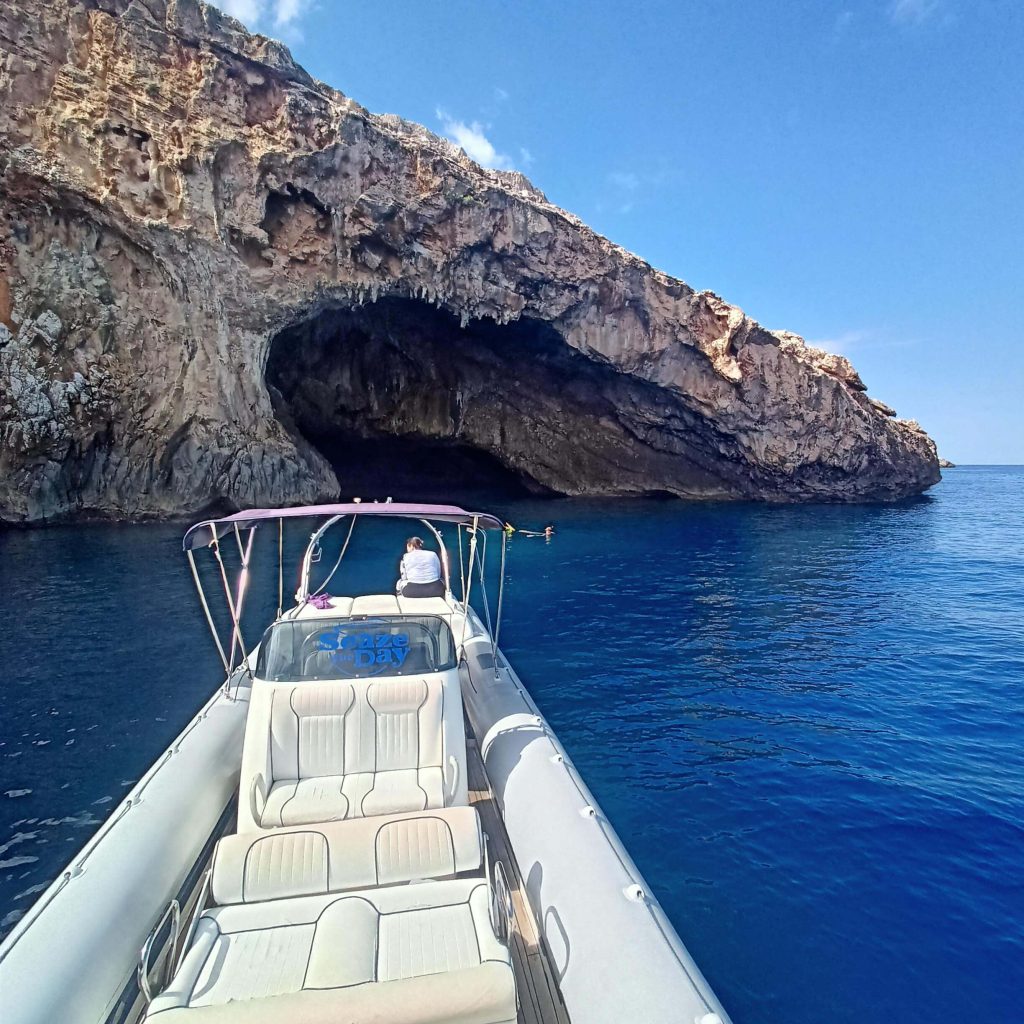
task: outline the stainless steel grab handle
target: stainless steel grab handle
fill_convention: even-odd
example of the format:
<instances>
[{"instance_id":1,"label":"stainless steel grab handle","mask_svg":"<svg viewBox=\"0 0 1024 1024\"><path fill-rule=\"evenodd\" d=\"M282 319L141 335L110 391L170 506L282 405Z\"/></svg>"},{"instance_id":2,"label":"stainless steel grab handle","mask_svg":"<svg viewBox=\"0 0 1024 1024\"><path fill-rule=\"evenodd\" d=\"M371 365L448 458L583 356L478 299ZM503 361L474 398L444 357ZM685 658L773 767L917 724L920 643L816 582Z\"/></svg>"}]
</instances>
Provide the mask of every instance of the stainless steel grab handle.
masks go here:
<instances>
[{"instance_id":1,"label":"stainless steel grab handle","mask_svg":"<svg viewBox=\"0 0 1024 1024\"><path fill-rule=\"evenodd\" d=\"M169 949L163 967L163 972L157 993L165 988L168 981L169 965L173 963L173 954L178 940L180 925L180 906L178 900L174 899L169 904L151 931L140 952L138 971L138 986L147 1003L152 1002L153 994L150 978L151 971L150 962L155 941L167 923L170 922Z\"/></svg>"}]
</instances>

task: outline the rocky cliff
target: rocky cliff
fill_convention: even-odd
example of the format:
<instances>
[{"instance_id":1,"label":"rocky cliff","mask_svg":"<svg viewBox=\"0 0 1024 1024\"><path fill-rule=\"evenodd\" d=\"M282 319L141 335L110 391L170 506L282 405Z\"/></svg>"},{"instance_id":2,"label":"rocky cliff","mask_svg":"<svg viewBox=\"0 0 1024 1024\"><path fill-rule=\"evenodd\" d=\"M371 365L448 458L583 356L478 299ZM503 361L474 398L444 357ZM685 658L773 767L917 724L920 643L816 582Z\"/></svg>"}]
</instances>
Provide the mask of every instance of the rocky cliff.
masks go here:
<instances>
[{"instance_id":1,"label":"rocky cliff","mask_svg":"<svg viewBox=\"0 0 1024 1024\"><path fill-rule=\"evenodd\" d=\"M306 74L282 47L195 0L21 0L0 6L0 516L19 522L79 514L137 516L190 512L209 505L280 504L334 496L340 484L324 452L353 438L395 438L458 445L488 453L533 486L564 493L670 493L684 496L802 500L894 499L921 491L939 479L935 447L919 427L871 398L848 360L807 347L796 335L768 331L713 294L695 291L600 237L514 173L483 170L451 144L397 117L374 115Z\"/></svg>"}]
</instances>

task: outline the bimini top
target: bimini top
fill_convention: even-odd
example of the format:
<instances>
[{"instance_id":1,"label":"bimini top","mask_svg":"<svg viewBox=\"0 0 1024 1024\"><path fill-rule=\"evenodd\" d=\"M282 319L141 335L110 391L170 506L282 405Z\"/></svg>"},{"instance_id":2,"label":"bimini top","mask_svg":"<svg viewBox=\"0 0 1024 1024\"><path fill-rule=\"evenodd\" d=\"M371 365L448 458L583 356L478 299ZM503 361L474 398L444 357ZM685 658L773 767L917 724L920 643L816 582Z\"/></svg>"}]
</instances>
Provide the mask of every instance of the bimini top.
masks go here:
<instances>
[{"instance_id":1,"label":"bimini top","mask_svg":"<svg viewBox=\"0 0 1024 1024\"><path fill-rule=\"evenodd\" d=\"M471 512L451 505L387 502L365 502L246 510L222 518L207 520L196 524L187 531L183 540L183 551L204 547L211 543L214 530L218 538L232 529L252 529L267 521L289 518L307 518L351 515L425 519L471 526L476 522L481 529L502 529L503 522L492 514Z\"/></svg>"}]
</instances>

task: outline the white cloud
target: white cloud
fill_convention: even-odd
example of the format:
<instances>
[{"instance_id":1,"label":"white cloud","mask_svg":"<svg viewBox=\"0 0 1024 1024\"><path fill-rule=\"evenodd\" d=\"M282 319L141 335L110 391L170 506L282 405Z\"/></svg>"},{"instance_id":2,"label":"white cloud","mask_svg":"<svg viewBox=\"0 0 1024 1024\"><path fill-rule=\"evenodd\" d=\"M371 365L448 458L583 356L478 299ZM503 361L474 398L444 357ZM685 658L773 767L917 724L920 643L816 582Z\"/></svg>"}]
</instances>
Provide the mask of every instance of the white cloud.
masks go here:
<instances>
[{"instance_id":1,"label":"white cloud","mask_svg":"<svg viewBox=\"0 0 1024 1024\"><path fill-rule=\"evenodd\" d=\"M831 337L816 339L807 339L807 344L813 347L822 349L833 354L846 355L849 351L871 337L871 333L863 330L849 330Z\"/></svg>"},{"instance_id":2,"label":"white cloud","mask_svg":"<svg viewBox=\"0 0 1024 1024\"><path fill-rule=\"evenodd\" d=\"M889 19L896 24L907 25L920 25L932 19L942 11L942 0L891 0L888 9Z\"/></svg>"},{"instance_id":3,"label":"white cloud","mask_svg":"<svg viewBox=\"0 0 1024 1024\"><path fill-rule=\"evenodd\" d=\"M893 333L883 325L876 328L849 330L823 338L806 339L807 345L839 355L848 356L854 350L858 353L868 350L899 349L918 346L921 342L920 338Z\"/></svg>"},{"instance_id":4,"label":"white cloud","mask_svg":"<svg viewBox=\"0 0 1024 1024\"><path fill-rule=\"evenodd\" d=\"M275 27L282 28L290 26L304 14L310 5L310 0L272 0Z\"/></svg>"},{"instance_id":5,"label":"white cloud","mask_svg":"<svg viewBox=\"0 0 1024 1024\"><path fill-rule=\"evenodd\" d=\"M630 171L625 172L612 172L607 175L607 179L613 194L612 202L616 211L620 214L629 214L634 208L638 191L643 183L643 179L640 174Z\"/></svg>"},{"instance_id":6,"label":"white cloud","mask_svg":"<svg viewBox=\"0 0 1024 1024\"><path fill-rule=\"evenodd\" d=\"M216 0L223 11L242 22L249 30L260 31L268 29L287 34L292 39L301 36L297 23L312 8L313 0Z\"/></svg>"},{"instance_id":7,"label":"white cloud","mask_svg":"<svg viewBox=\"0 0 1024 1024\"><path fill-rule=\"evenodd\" d=\"M237 19L247 26L252 26L258 21L264 4L264 0L219 0L217 5L225 13Z\"/></svg>"},{"instance_id":8,"label":"white cloud","mask_svg":"<svg viewBox=\"0 0 1024 1024\"><path fill-rule=\"evenodd\" d=\"M534 158L530 150L525 147L520 147L519 152L521 166L524 170L529 168L534 162Z\"/></svg>"},{"instance_id":9,"label":"white cloud","mask_svg":"<svg viewBox=\"0 0 1024 1024\"><path fill-rule=\"evenodd\" d=\"M609 182L615 187L627 192L635 192L639 187L641 182L638 174L634 172L613 172L608 175Z\"/></svg>"},{"instance_id":10,"label":"white cloud","mask_svg":"<svg viewBox=\"0 0 1024 1024\"><path fill-rule=\"evenodd\" d=\"M450 140L463 149L470 158L485 167L502 170L512 170L514 165L507 155L500 153L484 133L484 126L475 121L468 123L454 118L439 108L436 112L438 118L441 122L443 134Z\"/></svg>"}]
</instances>

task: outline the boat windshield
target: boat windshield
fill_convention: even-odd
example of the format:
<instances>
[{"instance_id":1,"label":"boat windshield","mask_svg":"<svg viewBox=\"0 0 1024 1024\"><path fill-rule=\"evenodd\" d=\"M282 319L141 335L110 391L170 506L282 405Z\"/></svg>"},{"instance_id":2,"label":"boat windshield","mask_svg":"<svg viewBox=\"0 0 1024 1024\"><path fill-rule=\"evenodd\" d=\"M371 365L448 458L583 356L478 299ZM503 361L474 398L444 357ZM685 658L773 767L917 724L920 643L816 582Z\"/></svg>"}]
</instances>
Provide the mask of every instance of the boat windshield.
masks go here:
<instances>
[{"instance_id":1,"label":"boat windshield","mask_svg":"<svg viewBox=\"0 0 1024 1024\"><path fill-rule=\"evenodd\" d=\"M440 616L383 616L281 621L268 629L261 644L256 669L257 678L274 682L293 682L346 679L445 671L456 667L455 646L449 625Z\"/></svg>"}]
</instances>

